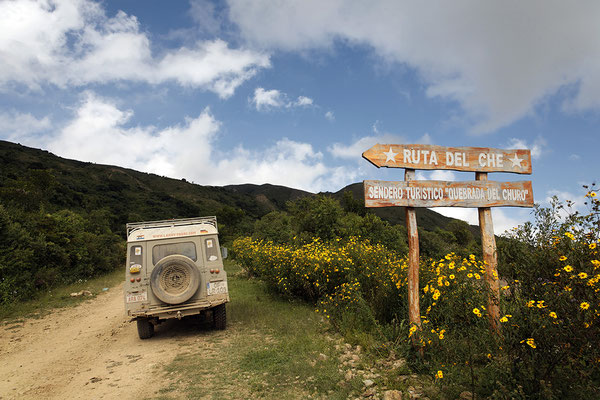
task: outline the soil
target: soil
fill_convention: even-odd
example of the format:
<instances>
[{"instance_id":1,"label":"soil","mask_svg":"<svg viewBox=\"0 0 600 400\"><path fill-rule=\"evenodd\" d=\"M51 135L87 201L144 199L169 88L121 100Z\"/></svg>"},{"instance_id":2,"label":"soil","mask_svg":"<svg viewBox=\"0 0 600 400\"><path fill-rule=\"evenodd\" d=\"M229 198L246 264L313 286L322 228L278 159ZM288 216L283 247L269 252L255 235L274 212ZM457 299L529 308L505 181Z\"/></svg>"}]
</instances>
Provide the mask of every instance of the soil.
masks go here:
<instances>
[{"instance_id":1,"label":"soil","mask_svg":"<svg viewBox=\"0 0 600 400\"><path fill-rule=\"evenodd\" d=\"M195 320L170 320L158 326L151 340L139 340L135 322L129 322L124 313L122 285L110 289L94 298L75 307L58 310L38 319L29 319L16 323L10 323L0 327L0 399L69 399L84 398L88 399L139 398L153 397L160 388L170 383L164 372L163 366L169 364L175 356L184 352L186 347L197 340L198 329L209 329Z\"/></svg>"}]
</instances>

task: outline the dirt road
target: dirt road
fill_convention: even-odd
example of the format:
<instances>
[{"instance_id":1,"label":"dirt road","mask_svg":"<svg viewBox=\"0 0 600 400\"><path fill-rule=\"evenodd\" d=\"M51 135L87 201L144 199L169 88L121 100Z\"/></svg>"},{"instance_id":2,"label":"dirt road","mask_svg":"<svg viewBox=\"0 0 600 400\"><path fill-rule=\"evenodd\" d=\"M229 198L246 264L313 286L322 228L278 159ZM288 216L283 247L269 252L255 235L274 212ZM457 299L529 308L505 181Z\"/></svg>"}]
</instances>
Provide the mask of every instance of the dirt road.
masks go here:
<instances>
[{"instance_id":1,"label":"dirt road","mask_svg":"<svg viewBox=\"0 0 600 400\"><path fill-rule=\"evenodd\" d=\"M176 355L186 351L186 347L198 340L198 329L207 329L196 322L184 321L170 321L159 326L153 340L143 341L138 338L135 323L128 323L123 311L122 286L111 289L95 298L76 307L58 310L40 319L28 319L23 322L0 326L0 399L55 399L114 399L138 399L151 397L166 383L162 366L170 362Z\"/></svg>"}]
</instances>

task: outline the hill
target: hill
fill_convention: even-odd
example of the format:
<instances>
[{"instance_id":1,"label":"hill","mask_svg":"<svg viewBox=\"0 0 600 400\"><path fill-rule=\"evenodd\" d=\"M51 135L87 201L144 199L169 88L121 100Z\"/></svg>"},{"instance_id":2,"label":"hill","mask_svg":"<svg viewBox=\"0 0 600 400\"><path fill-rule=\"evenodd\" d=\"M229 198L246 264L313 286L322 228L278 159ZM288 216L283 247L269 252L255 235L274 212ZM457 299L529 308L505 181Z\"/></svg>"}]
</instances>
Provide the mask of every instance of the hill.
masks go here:
<instances>
[{"instance_id":1,"label":"hill","mask_svg":"<svg viewBox=\"0 0 600 400\"><path fill-rule=\"evenodd\" d=\"M17 203L33 210L42 205L48 211L67 209L84 212L100 209L110 210L110 224L113 231L123 233L126 222L207 215L217 215L220 223L229 226L239 224L241 219L248 223L274 210L285 210L287 202L313 194L305 191L271 184L256 185L252 184L230 185L222 187L196 185L183 179L179 180L119 167L65 159L43 150L36 149L5 141L0 141L0 199L4 204ZM428 209L417 209L418 227L433 231L436 227L445 228L452 219ZM405 224L404 207L375 209L370 211L392 224ZM323 193L342 201L344 191L350 191L355 199L363 201L362 183L354 183L334 193Z\"/></svg>"}]
</instances>

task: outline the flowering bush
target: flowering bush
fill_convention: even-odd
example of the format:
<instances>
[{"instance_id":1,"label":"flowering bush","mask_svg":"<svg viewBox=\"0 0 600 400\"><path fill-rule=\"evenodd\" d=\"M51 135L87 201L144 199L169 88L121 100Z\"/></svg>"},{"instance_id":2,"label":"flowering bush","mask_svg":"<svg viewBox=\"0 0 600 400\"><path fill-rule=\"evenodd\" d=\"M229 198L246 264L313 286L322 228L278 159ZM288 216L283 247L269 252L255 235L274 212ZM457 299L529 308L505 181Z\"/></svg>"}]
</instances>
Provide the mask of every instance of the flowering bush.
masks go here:
<instances>
[{"instance_id":1,"label":"flowering bush","mask_svg":"<svg viewBox=\"0 0 600 400\"><path fill-rule=\"evenodd\" d=\"M420 291L421 327L404 325L393 339L407 342L415 336L424 350L423 362L437 382L455 396L467 387L483 396L495 398L594 398L600 396L600 255L600 214L596 191L593 186L586 197L591 211L584 216L573 212L564 219L559 218L564 209L557 201L549 209L535 208L535 222L522 225L499 243L501 286L499 300L501 330L498 334L489 328L488 302L489 290L484 280L485 263L472 254L465 257L450 253L440 260L420 260ZM237 239L233 246L239 263L252 274L262 278L282 294L301 297L317 304L317 309L337 326L350 318L364 328L407 319L407 259L380 245L355 237L325 242L317 238L306 244L298 243L279 244L247 238Z\"/></svg>"}]
</instances>

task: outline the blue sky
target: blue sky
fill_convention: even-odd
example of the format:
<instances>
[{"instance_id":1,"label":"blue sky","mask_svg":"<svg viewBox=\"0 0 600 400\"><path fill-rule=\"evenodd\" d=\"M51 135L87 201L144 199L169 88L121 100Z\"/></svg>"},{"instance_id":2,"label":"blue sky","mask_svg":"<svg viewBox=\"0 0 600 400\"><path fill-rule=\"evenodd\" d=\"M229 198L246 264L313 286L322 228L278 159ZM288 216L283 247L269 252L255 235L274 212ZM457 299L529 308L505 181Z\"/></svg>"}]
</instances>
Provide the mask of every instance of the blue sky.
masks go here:
<instances>
[{"instance_id":1,"label":"blue sky","mask_svg":"<svg viewBox=\"0 0 600 400\"><path fill-rule=\"evenodd\" d=\"M600 3L548 1L512 2L436 1L425 4L392 0L353 2L334 0L273 1L269 0L193 1L37 1L13 0L0 3L0 138L53 152L62 157L122 166L207 185L274 183L311 191L336 191L349 184L367 179L402 180L403 170L375 168L360 155L375 143L423 143L447 146L472 146L532 149L533 175L490 174L489 180L533 180L535 201L544 204L551 195L573 199L582 210L582 186L599 178L598 147L600 112ZM498 233L529 218L529 209L494 209L495 228ZM475 174L442 171L418 173L419 179L472 180ZM477 224L476 209L437 209L443 213Z\"/></svg>"}]
</instances>

